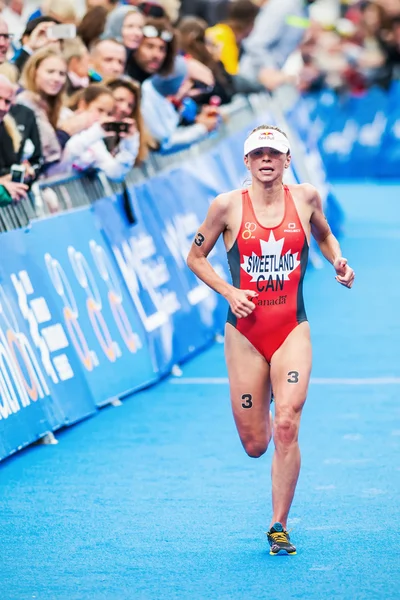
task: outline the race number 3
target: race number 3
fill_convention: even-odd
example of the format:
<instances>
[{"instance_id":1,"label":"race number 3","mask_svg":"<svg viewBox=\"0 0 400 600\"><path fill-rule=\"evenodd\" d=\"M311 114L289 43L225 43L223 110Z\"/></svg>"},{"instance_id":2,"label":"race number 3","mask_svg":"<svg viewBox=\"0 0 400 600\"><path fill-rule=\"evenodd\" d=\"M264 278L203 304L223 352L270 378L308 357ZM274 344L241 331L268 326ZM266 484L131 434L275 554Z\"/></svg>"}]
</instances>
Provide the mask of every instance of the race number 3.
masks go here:
<instances>
[{"instance_id":1,"label":"race number 3","mask_svg":"<svg viewBox=\"0 0 400 600\"><path fill-rule=\"evenodd\" d=\"M299 379L299 372L297 371L290 371L288 372L288 376L289 378L287 380L288 383L298 383Z\"/></svg>"},{"instance_id":2,"label":"race number 3","mask_svg":"<svg viewBox=\"0 0 400 600\"><path fill-rule=\"evenodd\" d=\"M205 237L199 232L195 238L194 243L199 247L201 247L205 240Z\"/></svg>"},{"instance_id":3,"label":"race number 3","mask_svg":"<svg viewBox=\"0 0 400 600\"><path fill-rule=\"evenodd\" d=\"M253 405L252 399L252 395L248 394L243 394L245 395L242 395L241 399L245 401L245 402L242 403L242 408L247 409L252 407Z\"/></svg>"}]
</instances>

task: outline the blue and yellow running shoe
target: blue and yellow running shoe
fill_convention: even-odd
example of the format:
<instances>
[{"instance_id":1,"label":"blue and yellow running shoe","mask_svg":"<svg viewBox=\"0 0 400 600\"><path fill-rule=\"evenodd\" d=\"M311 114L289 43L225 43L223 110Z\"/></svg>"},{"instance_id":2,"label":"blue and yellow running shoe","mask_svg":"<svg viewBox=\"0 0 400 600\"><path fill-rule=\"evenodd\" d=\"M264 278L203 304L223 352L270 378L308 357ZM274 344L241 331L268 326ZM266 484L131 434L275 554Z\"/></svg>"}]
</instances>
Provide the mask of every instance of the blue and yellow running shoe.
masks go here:
<instances>
[{"instance_id":1,"label":"blue and yellow running shoe","mask_svg":"<svg viewBox=\"0 0 400 600\"><path fill-rule=\"evenodd\" d=\"M267 533L268 540L270 547L270 555L277 555L281 554L296 555L296 548L290 541L290 537L288 532L283 527L281 523L277 522L271 528Z\"/></svg>"}]
</instances>

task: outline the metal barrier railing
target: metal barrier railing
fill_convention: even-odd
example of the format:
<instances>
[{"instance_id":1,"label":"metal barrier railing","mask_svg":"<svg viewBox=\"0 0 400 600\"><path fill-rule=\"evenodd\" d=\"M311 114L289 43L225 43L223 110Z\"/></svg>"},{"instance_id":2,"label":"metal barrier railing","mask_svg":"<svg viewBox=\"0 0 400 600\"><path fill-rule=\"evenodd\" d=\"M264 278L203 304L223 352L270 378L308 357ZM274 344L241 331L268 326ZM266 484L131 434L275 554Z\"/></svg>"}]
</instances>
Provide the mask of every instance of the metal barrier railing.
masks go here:
<instances>
[{"instance_id":1,"label":"metal barrier railing","mask_svg":"<svg viewBox=\"0 0 400 600\"><path fill-rule=\"evenodd\" d=\"M223 121L218 131L212 134L202 141L180 151L168 153L151 152L149 158L142 166L133 168L126 177L123 183L110 182L100 171L92 174L78 175L74 174L41 180L33 184L28 198L19 202L0 208L0 233L15 229L28 227L30 222L34 219L45 218L53 214L83 207L89 205L97 200L122 190L124 185L133 185L150 177L163 170L170 168L207 151L220 141L245 127L261 112L267 110L270 99L266 94L259 94L247 97L238 96L232 103L223 109Z\"/></svg>"}]
</instances>

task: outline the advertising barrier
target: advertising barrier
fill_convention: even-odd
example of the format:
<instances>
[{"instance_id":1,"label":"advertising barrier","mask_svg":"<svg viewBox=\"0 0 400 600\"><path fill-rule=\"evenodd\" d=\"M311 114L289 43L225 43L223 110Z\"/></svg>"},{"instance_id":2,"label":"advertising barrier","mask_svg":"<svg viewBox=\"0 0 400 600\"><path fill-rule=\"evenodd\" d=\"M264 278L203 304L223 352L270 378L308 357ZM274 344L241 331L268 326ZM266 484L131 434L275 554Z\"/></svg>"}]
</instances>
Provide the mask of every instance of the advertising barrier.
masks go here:
<instances>
[{"instance_id":1,"label":"advertising barrier","mask_svg":"<svg viewBox=\"0 0 400 600\"><path fill-rule=\"evenodd\" d=\"M332 90L325 90L319 93L299 98L288 114L289 123L296 128L300 136L309 148L317 146L329 179L366 178L399 178L400 152L400 81L394 81L388 91L377 88L371 88L361 96L337 95Z\"/></svg>"},{"instance_id":2,"label":"advertising barrier","mask_svg":"<svg viewBox=\"0 0 400 600\"><path fill-rule=\"evenodd\" d=\"M245 184L247 173L243 163L242 149L244 140L252 128L270 117L272 108L263 102L256 122L255 111L246 106L246 126L237 115L240 128L231 127L225 138L214 140L213 144L181 153L179 164L170 157L153 158L146 172L129 174L124 187L107 185L101 179L64 181L45 187L61 199L66 211L43 219L21 219L20 228L0 234L0 460L51 432L92 415L101 407L153 383L212 342L216 334L223 332L227 311L227 303L196 278L186 265L188 251L210 204L216 195ZM230 279L225 250L221 239L209 257L213 267L224 279ZM326 209L338 223L341 219L340 210L328 196ZM301 169L292 169L288 176L290 181L302 180Z\"/></svg>"}]
</instances>

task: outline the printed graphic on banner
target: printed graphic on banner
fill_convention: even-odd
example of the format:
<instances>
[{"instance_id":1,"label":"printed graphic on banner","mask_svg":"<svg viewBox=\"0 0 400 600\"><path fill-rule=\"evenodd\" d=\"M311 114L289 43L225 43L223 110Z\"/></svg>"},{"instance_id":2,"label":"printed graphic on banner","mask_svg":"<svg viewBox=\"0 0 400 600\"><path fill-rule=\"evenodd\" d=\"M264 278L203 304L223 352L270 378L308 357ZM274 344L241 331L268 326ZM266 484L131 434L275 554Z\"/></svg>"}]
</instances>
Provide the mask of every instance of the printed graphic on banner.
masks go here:
<instances>
[{"instance_id":1,"label":"printed graphic on banner","mask_svg":"<svg viewBox=\"0 0 400 600\"><path fill-rule=\"evenodd\" d=\"M56 306L52 301L49 285L44 276L44 269L29 250L30 232L14 231L0 237L2 256L7 257L3 265L4 281L3 286L5 290L9 309L13 308L14 319L3 309L3 319L6 314L10 323L19 326L18 331L13 330L30 360L34 361L34 369L37 379L34 386L29 378L26 390L33 401L38 393L52 428L81 419L96 411L94 402L79 369L79 365L74 352L69 349L65 329ZM22 343L21 335L25 330L30 347ZM54 339L58 339L58 346L54 344ZM3 306L7 306L4 299Z\"/></svg>"},{"instance_id":2,"label":"printed graphic on banner","mask_svg":"<svg viewBox=\"0 0 400 600\"><path fill-rule=\"evenodd\" d=\"M168 372L173 364L173 329L172 316L179 312L181 305L165 260L165 249L159 247L159 238L158 231L151 231L141 213L137 201L133 198L134 210L137 223L131 227L124 218L123 198L117 195L111 203L109 199L96 202L94 209L101 222L119 268L145 332L155 372L162 373Z\"/></svg>"},{"instance_id":3,"label":"printed graphic on banner","mask_svg":"<svg viewBox=\"0 0 400 600\"><path fill-rule=\"evenodd\" d=\"M192 323L201 323L208 331L209 339L215 331L223 328L226 317L226 302L194 275L187 266L186 261L190 248L199 229L201 222L199 214L203 220L205 216L209 206L196 188L197 181L178 169L154 178L149 182L150 198L153 213L158 215L161 230L165 241L175 261L187 300L194 310ZM207 256L215 270L223 279L228 280L228 274L219 256L217 247ZM179 186L182 193L176 193ZM163 196L163 203L157 200ZM220 309L223 302L223 309L222 314Z\"/></svg>"},{"instance_id":4,"label":"printed graphic on banner","mask_svg":"<svg viewBox=\"0 0 400 600\"><path fill-rule=\"evenodd\" d=\"M51 226L57 245L52 247L43 242L43 229L50 224L46 222L35 222L28 237L30 253L38 264L43 264L47 277L46 282L61 314L62 327L45 332L50 345L55 351L64 345L70 346L79 360L80 367L98 406L106 403L118 393L136 389L153 380L154 376L150 358L144 346L144 334L139 320L132 307L123 283L119 279L110 254L101 236L96 228L92 212L88 210L64 215L62 219L53 219Z\"/></svg>"},{"instance_id":5,"label":"printed graphic on banner","mask_svg":"<svg viewBox=\"0 0 400 600\"><path fill-rule=\"evenodd\" d=\"M170 294L174 290L179 303L179 310L168 313L173 326L172 332L173 356L174 362L182 362L190 353L200 349L211 339L211 332L206 330L199 317L197 307L200 297L204 298L206 291L197 289L193 290L188 290L188 277L190 272L182 260L176 261L179 251L179 244L184 242L185 228L194 224L183 218L178 226L179 232L172 228L170 219L169 236L166 236L164 214L167 218L176 213L177 199L166 190L158 186L154 187L153 182L149 181L130 191L132 198L132 206L154 241L158 257L163 259L169 278L165 291L159 287L160 301L165 293ZM160 203L163 207L163 215L156 209ZM162 203L158 202L162 197ZM135 228L131 228L133 233Z\"/></svg>"}]
</instances>

